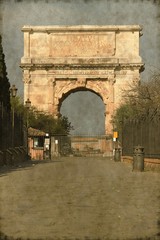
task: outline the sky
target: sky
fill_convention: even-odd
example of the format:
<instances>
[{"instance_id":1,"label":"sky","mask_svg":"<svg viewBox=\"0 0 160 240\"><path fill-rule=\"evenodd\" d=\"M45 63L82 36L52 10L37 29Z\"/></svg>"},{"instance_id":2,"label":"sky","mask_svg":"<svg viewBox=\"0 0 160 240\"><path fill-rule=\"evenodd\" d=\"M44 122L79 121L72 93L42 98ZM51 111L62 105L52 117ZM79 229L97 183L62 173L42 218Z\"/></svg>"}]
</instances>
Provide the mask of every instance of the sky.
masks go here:
<instances>
[{"instance_id":1,"label":"sky","mask_svg":"<svg viewBox=\"0 0 160 240\"><path fill-rule=\"evenodd\" d=\"M11 84L15 84L17 86L19 95L23 98L23 92L22 71L19 66L21 57L23 56L23 34L21 30L24 25L128 25L137 24L143 26L143 35L140 39L140 55L145 65L145 70L141 75L141 79L145 81L148 80L152 73L160 70L159 61L160 63L160 0L0 0L0 28L2 36L3 51L4 51L8 75ZM66 99L62 105L63 113L71 116L74 112L76 122L80 115L78 115L82 100L84 100L84 96L80 92L79 95L73 94ZM97 111L94 106L93 112L94 110L96 114L99 110L100 116L103 111L103 102L100 102L97 98ZM97 96L90 92L85 92L87 101L93 102L93 99ZM89 127L90 122L93 117L92 113L88 120L88 124L85 125ZM81 115L86 116L86 110L84 109ZM102 122L98 124L104 126L104 118ZM102 129L97 131L103 132L103 126ZM81 99L77 96L81 95ZM72 108L73 113L70 112ZM77 110L77 116L75 113Z\"/></svg>"}]
</instances>

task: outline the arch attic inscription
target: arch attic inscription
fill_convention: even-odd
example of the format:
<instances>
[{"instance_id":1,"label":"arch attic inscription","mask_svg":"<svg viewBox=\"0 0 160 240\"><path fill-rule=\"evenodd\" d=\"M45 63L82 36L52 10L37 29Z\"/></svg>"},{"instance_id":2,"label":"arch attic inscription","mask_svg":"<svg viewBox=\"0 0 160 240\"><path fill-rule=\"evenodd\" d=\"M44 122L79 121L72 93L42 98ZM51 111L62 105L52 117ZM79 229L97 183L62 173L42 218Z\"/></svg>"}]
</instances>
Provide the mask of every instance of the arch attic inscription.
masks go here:
<instances>
[{"instance_id":1,"label":"arch attic inscription","mask_svg":"<svg viewBox=\"0 0 160 240\"><path fill-rule=\"evenodd\" d=\"M24 34L24 55L21 60L21 67L23 70L24 92L24 102L29 98L34 106L43 111L53 114L55 118L59 116L60 105L67 94L80 89L85 89L93 91L101 97L105 105L105 129L106 135L112 134L112 129L111 118L115 110L121 102L122 98L121 88L126 88L131 81L139 81L140 77L140 73L143 69L142 59L139 55L139 40L142 28L138 25L129 25L117 26L113 26L24 26L22 30Z\"/></svg>"}]
</instances>

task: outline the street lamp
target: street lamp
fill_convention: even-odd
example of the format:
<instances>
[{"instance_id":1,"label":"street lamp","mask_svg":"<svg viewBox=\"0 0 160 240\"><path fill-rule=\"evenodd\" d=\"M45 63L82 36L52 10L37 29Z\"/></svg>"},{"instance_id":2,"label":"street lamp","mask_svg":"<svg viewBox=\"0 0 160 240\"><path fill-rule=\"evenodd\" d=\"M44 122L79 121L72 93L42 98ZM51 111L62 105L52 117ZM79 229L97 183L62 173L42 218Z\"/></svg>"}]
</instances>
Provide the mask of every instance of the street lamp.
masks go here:
<instances>
[{"instance_id":1,"label":"street lamp","mask_svg":"<svg viewBox=\"0 0 160 240\"><path fill-rule=\"evenodd\" d=\"M11 85L13 86L10 88L11 97L15 98L17 94L17 90L18 90L15 85Z\"/></svg>"},{"instance_id":2,"label":"street lamp","mask_svg":"<svg viewBox=\"0 0 160 240\"><path fill-rule=\"evenodd\" d=\"M31 106L31 100L30 102L29 97L25 102L25 106L29 109Z\"/></svg>"},{"instance_id":3,"label":"street lamp","mask_svg":"<svg viewBox=\"0 0 160 240\"><path fill-rule=\"evenodd\" d=\"M31 106L31 100L30 102L29 97L25 102L25 106L27 110L27 119L26 123L27 127L27 132L28 130L28 113Z\"/></svg>"},{"instance_id":4,"label":"street lamp","mask_svg":"<svg viewBox=\"0 0 160 240\"><path fill-rule=\"evenodd\" d=\"M14 133L15 119L14 104L14 102L12 102L12 147L14 147ZM12 99L16 97L17 93L17 89L18 90L15 86L16 85L12 85L12 87L10 89L10 94L12 98Z\"/></svg>"},{"instance_id":5,"label":"street lamp","mask_svg":"<svg viewBox=\"0 0 160 240\"><path fill-rule=\"evenodd\" d=\"M31 106L31 100L30 102L29 98L25 101L25 105L27 109L27 127L28 125L28 112Z\"/></svg>"},{"instance_id":6,"label":"street lamp","mask_svg":"<svg viewBox=\"0 0 160 240\"><path fill-rule=\"evenodd\" d=\"M31 100L30 102L29 97L25 102L25 106L27 110L27 116L26 127L27 137L26 135L27 139L27 156L29 151L28 146L28 127L29 125L28 120L28 116L29 110L31 106Z\"/></svg>"}]
</instances>

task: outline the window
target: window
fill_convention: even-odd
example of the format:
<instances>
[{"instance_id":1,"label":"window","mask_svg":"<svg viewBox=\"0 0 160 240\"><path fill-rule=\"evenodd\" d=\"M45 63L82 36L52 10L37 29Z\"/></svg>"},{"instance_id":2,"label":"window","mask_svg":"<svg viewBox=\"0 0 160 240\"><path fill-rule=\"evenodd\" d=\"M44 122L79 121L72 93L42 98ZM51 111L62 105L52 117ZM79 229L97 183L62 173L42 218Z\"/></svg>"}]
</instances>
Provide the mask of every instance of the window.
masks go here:
<instances>
[{"instance_id":1,"label":"window","mask_svg":"<svg viewBox=\"0 0 160 240\"><path fill-rule=\"evenodd\" d=\"M44 137L34 137L33 140L33 147L35 148L39 148L40 146L40 148L44 147Z\"/></svg>"}]
</instances>

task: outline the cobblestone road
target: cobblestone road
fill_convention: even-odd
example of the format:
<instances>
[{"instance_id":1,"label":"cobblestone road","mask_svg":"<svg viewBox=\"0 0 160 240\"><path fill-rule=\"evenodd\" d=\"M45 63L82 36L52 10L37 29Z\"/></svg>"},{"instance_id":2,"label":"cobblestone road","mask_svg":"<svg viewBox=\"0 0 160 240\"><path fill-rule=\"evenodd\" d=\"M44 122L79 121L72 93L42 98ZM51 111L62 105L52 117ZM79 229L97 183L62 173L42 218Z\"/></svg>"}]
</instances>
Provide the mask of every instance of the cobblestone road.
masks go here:
<instances>
[{"instance_id":1,"label":"cobblestone road","mask_svg":"<svg viewBox=\"0 0 160 240\"><path fill-rule=\"evenodd\" d=\"M148 171L142 173L132 172L131 165L114 161L108 158L75 158L63 158L47 163L39 163L27 167L16 169L14 171L0 175L0 225L1 231L7 235L15 238L32 239L37 239L82 240L121 239L119 240L134 239L150 237L150 239L158 239L158 225L160 210L159 206L160 200L160 174L155 172Z\"/></svg>"}]
</instances>

